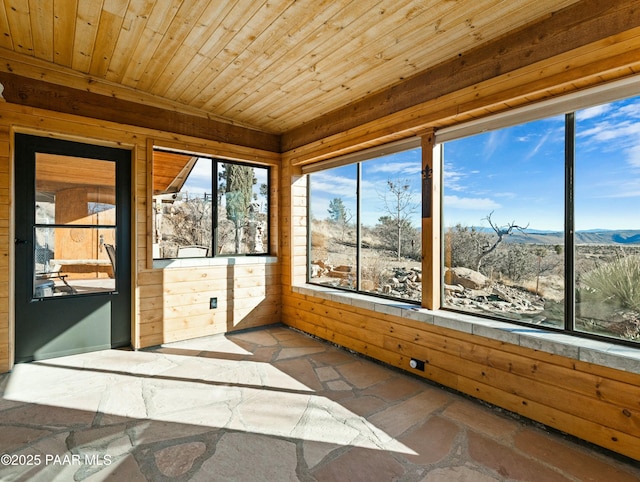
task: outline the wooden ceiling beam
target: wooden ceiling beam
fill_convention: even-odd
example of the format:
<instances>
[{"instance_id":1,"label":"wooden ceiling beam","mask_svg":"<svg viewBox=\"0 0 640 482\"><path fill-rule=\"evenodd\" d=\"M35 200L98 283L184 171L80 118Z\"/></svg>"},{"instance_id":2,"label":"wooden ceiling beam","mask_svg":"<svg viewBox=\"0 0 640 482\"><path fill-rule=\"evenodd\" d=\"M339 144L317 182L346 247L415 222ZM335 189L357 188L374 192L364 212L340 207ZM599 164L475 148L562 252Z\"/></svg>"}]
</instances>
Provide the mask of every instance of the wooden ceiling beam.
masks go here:
<instances>
[{"instance_id":1,"label":"wooden ceiling beam","mask_svg":"<svg viewBox=\"0 0 640 482\"><path fill-rule=\"evenodd\" d=\"M640 6L636 0L584 0L496 40L467 52L460 52L457 58L452 59L389 88L366 97L287 132L282 137L282 151L286 152L311 144L395 113L464 89L577 48L608 38L640 26Z\"/></svg>"},{"instance_id":2,"label":"wooden ceiling beam","mask_svg":"<svg viewBox=\"0 0 640 482\"><path fill-rule=\"evenodd\" d=\"M129 125L164 131L273 152L280 152L280 136L218 121L130 101L25 77L8 72L0 72L0 83L5 87L2 95L7 102Z\"/></svg>"}]
</instances>

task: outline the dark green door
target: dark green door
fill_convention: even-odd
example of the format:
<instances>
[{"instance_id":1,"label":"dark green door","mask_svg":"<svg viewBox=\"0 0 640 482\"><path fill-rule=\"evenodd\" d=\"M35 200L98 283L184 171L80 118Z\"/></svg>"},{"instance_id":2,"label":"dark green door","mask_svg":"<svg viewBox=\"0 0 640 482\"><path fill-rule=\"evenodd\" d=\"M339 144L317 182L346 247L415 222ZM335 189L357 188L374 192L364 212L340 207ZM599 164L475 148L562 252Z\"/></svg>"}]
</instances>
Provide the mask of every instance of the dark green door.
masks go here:
<instances>
[{"instance_id":1,"label":"dark green door","mask_svg":"<svg viewBox=\"0 0 640 482\"><path fill-rule=\"evenodd\" d=\"M15 145L15 362L23 362L102 349L129 346L131 329L130 312L131 301L130 274L130 222L131 152L127 150L21 134L15 134Z\"/></svg>"}]
</instances>

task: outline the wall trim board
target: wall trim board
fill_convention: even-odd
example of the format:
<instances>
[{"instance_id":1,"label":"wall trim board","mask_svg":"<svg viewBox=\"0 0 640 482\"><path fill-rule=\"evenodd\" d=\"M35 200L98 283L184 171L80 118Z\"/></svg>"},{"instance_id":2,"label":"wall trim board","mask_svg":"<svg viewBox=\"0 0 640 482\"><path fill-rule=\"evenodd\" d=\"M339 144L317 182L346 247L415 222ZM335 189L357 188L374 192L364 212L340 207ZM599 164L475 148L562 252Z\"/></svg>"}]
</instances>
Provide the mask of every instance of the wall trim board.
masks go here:
<instances>
[{"instance_id":1,"label":"wall trim board","mask_svg":"<svg viewBox=\"0 0 640 482\"><path fill-rule=\"evenodd\" d=\"M22 105L39 108L96 119L105 120L121 124L159 130L189 136L274 152L280 152L280 140L279 136L239 126L158 107L107 96L0 71L0 82L4 87L3 96L7 102Z\"/></svg>"}]
</instances>

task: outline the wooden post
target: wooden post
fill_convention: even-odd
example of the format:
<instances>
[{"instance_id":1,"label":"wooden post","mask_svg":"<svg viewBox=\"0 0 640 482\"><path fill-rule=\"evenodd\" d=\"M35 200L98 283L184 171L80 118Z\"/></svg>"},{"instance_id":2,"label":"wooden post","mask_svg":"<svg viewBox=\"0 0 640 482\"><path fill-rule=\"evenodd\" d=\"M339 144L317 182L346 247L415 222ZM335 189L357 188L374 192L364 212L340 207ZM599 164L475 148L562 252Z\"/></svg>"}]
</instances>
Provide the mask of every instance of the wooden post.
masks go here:
<instances>
[{"instance_id":1,"label":"wooden post","mask_svg":"<svg viewBox=\"0 0 640 482\"><path fill-rule=\"evenodd\" d=\"M422 271L423 275L422 282L422 307L433 310L439 309L441 302L441 214L441 184L442 172L440 156L435 149L435 129L430 129L420 134L422 151Z\"/></svg>"}]
</instances>

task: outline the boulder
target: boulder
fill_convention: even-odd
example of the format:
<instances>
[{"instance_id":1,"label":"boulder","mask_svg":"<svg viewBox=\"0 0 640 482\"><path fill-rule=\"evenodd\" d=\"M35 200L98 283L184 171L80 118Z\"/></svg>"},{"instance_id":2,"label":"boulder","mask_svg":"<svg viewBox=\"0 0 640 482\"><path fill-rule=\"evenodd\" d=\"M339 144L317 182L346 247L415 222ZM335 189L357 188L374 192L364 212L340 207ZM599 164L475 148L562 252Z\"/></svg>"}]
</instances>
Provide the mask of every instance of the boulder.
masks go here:
<instances>
[{"instance_id":1,"label":"boulder","mask_svg":"<svg viewBox=\"0 0 640 482\"><path fill-rule=\"evenodd\" d=\"M465 288L477 290L486 287L488 283L488 279L482 274L469 268L455 267L448 270L451 277L451 282L448 284L456 285L460 285Z\"/></svg>"}]
</instances>

